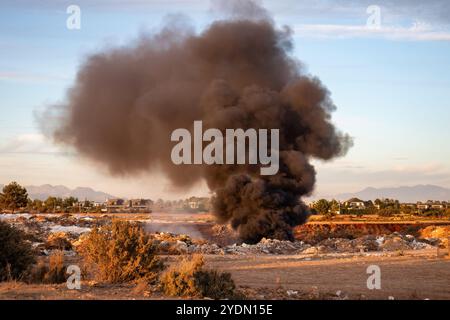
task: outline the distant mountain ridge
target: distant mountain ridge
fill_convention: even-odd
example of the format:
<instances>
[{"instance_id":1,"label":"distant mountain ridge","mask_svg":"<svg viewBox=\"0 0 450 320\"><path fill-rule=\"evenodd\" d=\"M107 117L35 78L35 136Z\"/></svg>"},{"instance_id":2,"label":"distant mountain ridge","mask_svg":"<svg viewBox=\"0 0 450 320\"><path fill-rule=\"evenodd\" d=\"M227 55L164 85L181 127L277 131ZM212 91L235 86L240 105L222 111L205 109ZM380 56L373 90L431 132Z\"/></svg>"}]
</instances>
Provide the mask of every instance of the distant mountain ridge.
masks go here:
<instances>
[{"instance_id":1,"label":"distant mountain ridge","mask_svg":"<svg viewBox=\"0 0 450 320\"><path fill-rule=\"evenodd\" d=\"M372 200L384 198L393 198L398 200L401 202L412 202L432 200L437 201L450 201L450 189L434 185L417 185L415 186L406 186L386 188L377 188L369 187L354 193L342 193L334 196L335 199L344 201L354 197L364 200Z\"/></svg>"},{"instance_id":2,"label":"distant mountain ridge","mask_svg":"<svg viewBox=\"0 0 450 320\"><path fill-rule=\"evenodd\" d=\"M88 200L98 202L103 202L107 199L118 198L102 191L96 191L91 188L87 187L79 187L72 189L62 185L58 185L54 186L49 184L45 184L40 186L25 186L31 199L46 200L49 196L65 198L70 196L78 198L80 201L84 200ZM4 185L0 183L0 191Z\"/></svg>"},{"instance_id":3,"label":"distant mountain ridge","mask_svg":"<svg viewBox=\"0 0 450 320\"><path fill-rule=\"evenodd\" d=\"M311 200L316 200L320 198L333 199L344 201L354 197L364 200L372 200L384 198L393 198L403 202L412 202L432 200L446 201L450 201L450 189L434 185L417 185L415 186L408 186L380 188L368 187L360 191L352 193L343 193L331 196L313 196ZM45 184L40 186L25 186L31 199L45 200L50 196L66 198L72 196L82 200L87 200L99 202L107 201L106 199L118 198L110 194L87 187L79 187L72 189L62 185L55 185ZM4 185L0 183L0 192Z\"/></svg>"}]
</instances>

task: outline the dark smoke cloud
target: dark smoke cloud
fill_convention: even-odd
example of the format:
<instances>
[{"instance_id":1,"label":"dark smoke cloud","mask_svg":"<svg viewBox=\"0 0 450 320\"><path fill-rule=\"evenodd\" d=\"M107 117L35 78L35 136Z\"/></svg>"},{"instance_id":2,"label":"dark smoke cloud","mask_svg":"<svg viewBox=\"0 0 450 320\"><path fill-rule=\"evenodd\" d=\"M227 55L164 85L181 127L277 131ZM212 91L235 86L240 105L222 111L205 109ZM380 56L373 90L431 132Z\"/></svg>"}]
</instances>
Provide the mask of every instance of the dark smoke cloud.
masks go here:
<instances>
[{"instance_id":1,"label":"dark smoke cloud","mask_svg":"<svg viewBox=\"0 0 450 320\"><path fill-rule=\"evenodd\" d=\"M56 143L72 146L83 156L105 165L114 175L132 175L161 169L175 186L185 189L204 178L214 194L214 210L219 222L232 224L245 242L257 242L263 237L292 239L292 227L305 222L309 212L300 197L311 193L315 183L315 169L309 162L312 157L327 160L345 153L351 142L348 136L337 131L330 121L330 114L335 109L328 92L318 79L302 74L299 62L289 55L292 44L289 29L277 30L271 20L260 14L259 18L245 19L241 17L215 22L199 35L177 29L176 25L168 25L155 35L143 37L132 46L106 50L88 57L79 70L75 84L68 92L66 101L62 105L50 107L40 119L45 131L50 133ZM280 170L275 176L260 176L259 165L174 165L169 157L174 144L170 140L170 133L177 128L192 128L193 120L203 120L204 128L280 129Z\"/></svg>"}]
</instances>

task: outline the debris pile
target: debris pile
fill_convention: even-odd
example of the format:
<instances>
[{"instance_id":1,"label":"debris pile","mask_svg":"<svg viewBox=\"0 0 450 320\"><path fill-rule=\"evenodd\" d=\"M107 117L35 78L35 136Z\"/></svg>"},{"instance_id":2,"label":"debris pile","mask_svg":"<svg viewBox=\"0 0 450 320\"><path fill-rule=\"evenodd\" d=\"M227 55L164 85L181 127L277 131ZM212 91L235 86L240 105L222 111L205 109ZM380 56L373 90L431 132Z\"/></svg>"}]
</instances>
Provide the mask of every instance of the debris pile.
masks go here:
<instances>
[{"instance_id":1,"label":"debris pile","mask_svg":"<svg viewBox=\"0 0 450 320\"><path fill-rule=\"evenodd\" d=\"M178 239L173 245L171 251L180 251L179 253L226 254L242 255L249 254L296 254L313 255L321 253L352 253L380 251L416 250L421 249L432 248L431 244L417 240L414 236L408 235L402 235L395 232L391 234L377 237L373 236L364 236L352 240L341 238L327 239L322 241L315 245L308 244L302 241L294 241L294 242L263 238L259 243L250 245L245 243L225 246L220 246L214 243L204 243L200 244L192 242L188 243Z\"/></svg>"},{"instance_id":2,"label":"debris pile","mask_svg":"<svg viewBox=\"0 0 450 320\"><path fill-rule=\"evenodd\" d=\"M157 233L153 233L151 236L159 248L159 252L162 254L185 254L190 252L189 248L197 245L201 243L201 241L196 241L194 245L194 243L190 236L183 234L177 234L166 232L161 232Z\"/></svg>"},{"instance_id":3,"label":"debris pile","mask_svg":"<svg viewBox=\"0 0 450 320\"><path fill-rule=\"evenodd\" d=\"M216 255L241 255L254 254L281 255L285 254L313 256L320 254L358 253L371 252L388 252L425 249L448 246L449 226L429 226L421 230L416 236L395 232L378 235L362 235L341 233L339 238L336 233L333 238L326 233L327 237L303 238L294 242L283 240L268 239L264 238L256 244L239 243L236 232L226 225L217 225L212 227L212 235L209 241L192 238L188 235L166 232L150 233L150 236L158 246L160 254L167 255L176 255L196 253ZM106 216L64 215L42 214L7 214L0 217L5 220L25 231L27 238L42 255L47 255L54 250L62 250L73 254L91 229L107 223L111 218Z\"/></svg>"},{"instance_id":4,"label":"debris pile","mask_svg":"<svg viewBox=\"0 0 450 320\"><path fill-rule=\"evenodd\" d=\"M437 246L439 245L443 247L449 247L450 235L450 226L429 226L421 230L420 235L426 242L432 245Z\"/></svg>"}]
</instances>

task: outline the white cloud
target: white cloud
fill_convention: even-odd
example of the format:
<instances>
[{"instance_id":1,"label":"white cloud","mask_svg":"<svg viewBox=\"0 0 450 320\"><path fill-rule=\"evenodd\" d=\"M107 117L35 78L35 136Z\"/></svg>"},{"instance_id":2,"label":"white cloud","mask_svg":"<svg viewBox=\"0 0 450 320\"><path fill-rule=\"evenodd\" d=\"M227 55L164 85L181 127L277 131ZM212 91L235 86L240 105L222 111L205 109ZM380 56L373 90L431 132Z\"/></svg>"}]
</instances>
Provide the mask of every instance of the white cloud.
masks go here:
<instances>
[{"instance_id":1,"label":"white cloud","mask_svg":"<svg viewBox=\"0 0 450 320\"><path fill-rule=\"evenodd\" d=\"M0 80L7 81L23 82L36 83L57 83L62 80L68 80L69 78L64 76L47 74L42 74L26 73L6 71L0 71Z\"/></svg>"},{"instance_id":2,"label":"white cloud","mask_svg":"<svg viewBox=\"0 0 450 320\"><path fill-rule=\"evenodd\" d=\"M450 41L450 31L435 28L429 24L421 22L415 22L411 27L393 26L387 26L381 25L378 29L370 28L365 25L352 25L330 24L299 24L294 26L293 29L296 35L301 37L322 38L383 38L393 40L426 41Z\"/></svg>"},{"instance_id":3,"label":"white cloud","mask_svg":"<svg viewBox=\"0 0 450 320\"><path fill-rule=\"evenodd\" d=\"M62 153L54 147L42 134L36 133L26 133L17 135L8 140L6 143L0 144L0 154L10 153L39 154L51 153L53 154Z\"/></svg>"}]
</instances>

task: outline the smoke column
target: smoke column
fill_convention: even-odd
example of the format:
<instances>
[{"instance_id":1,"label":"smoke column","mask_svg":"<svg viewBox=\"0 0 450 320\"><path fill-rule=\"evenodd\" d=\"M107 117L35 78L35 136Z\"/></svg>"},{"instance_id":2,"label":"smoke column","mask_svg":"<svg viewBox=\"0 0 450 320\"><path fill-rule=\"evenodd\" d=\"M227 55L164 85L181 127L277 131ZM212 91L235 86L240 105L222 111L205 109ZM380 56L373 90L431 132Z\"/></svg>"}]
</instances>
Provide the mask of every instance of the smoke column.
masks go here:
<instances>
[{"instance_id":1,"label":"smoke column","mask_svg":"<svg viewBox=\"0 0 450 320\"><path fill-rule=\"evenodd\" d=\"M245 15L214 22L199 34L179 29L176 24L167 25L157 34L142 37L130 46L108 49L88 57L79 69L75 83L68 91L65 102L51 106L39 117L43 130L51 135L55 143L74 147L80 155L105 165L113 175L135 175L143 172L162 171L175 186L186 189L203 178L215 195L213 201L215 215L220 223L231 223L244 242L253 243L264 237L293 240L292 228L307 221L308 210L300 198L311 193L315 183L315 169L310 163L311 157L326 160L345 154L352 141L348 136L339 132L331 122L331 113L335 109L328 91L319 80L302 73L300 63L289 54L292 46L290 28L278 30L263 9L248 1L244 11ZM280 168L277 175L261 177L258 165L173 165L170 156L174 143L170 141L170 133L177 128L192 128L194 120L202 120L205 128L280 129Z\"/></svg>"}]
</instances>

